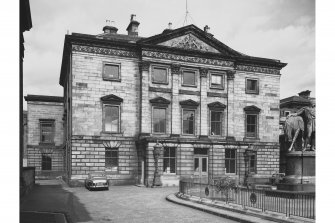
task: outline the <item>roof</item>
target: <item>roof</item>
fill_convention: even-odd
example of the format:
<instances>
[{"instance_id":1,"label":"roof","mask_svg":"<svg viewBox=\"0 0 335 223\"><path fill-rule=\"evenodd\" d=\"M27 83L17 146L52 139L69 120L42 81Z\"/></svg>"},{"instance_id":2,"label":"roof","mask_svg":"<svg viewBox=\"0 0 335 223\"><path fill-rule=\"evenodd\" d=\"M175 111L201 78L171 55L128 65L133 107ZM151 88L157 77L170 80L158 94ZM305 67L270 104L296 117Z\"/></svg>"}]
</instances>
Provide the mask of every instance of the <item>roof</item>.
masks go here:
<instances>
[{"instance_id":1,"label":"roof","mask_svg":"<svg viewBox=\"0 0 335 223\"><path fill-rule=\"evenodd\" d=\"M63 103L64 99L63 97L55 96L39 95L28 95L24 97L26 101L31 101L48 102L59 102Z\"/></svg>"},{"instance_id":2,"label":"roof","mask_svg":"<svg viewBox=\"0 0 335 223\"><path fill-rule=\"evenodd\" d=\"M60 85L64 86L65 77L67 74L67 69L72 48L72 44L88 46L94 46L106 48L116 48L134 52L137 56L138 51L145 50L151 50L194 57L202 57L229 61L235 65L248 66L254 66L279 70L286 66L288 64L280 62L280 60L257 57L249 56L234 50L196 26L193 24L186 26L164 32L147 38L138 36L113 33L104 33L96 35L91 35L76 33L72 33L72 35L65 35L61 72L59 82ZM191 41L198 41L199 45L195 44L197 47L185 47L184 42L186 39L181 40L182 47L168 44L166 43L172 40L173 41L179 38L190 36L192 37ZM200 44L205 44L208 50L198 50L204 46ZM194 44L190 42L186 42L189 44ZM139 52L138 56L140 57L141 53ZM280 74L279 72L275 74Z\"/></svg>"},{"instance_id":3,"label":"roof","mask_svg":"<svg viewBox=\"0 0 335 223\"><path fill-rule=\"evenodd\" d=\"M311 105L311 101L308 99L303 97L297 96L290 96L292 97L285 98L280 100L280 105L281 107L287 105L291 104L306 105Z\"/></svg>"}]
</instances>

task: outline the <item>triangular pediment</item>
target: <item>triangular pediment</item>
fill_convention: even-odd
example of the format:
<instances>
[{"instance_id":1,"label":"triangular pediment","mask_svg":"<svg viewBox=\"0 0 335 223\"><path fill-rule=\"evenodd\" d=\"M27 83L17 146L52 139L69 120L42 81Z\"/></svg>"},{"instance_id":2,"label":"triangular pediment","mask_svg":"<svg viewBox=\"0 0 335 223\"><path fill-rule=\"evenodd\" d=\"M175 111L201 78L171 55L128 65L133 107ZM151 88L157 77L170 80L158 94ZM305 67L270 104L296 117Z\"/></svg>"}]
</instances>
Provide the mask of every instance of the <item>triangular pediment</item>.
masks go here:
<instances>
[{"instance_id":1,"label":"triangular pediment","mask_svg":"<svg viewBox=\"0 0 335 223\"><path fill-rule=\"evenodd\" d=\"M177 29L171 30L162 33L154 36L142 39L137 42L140 44L154 46L160 46L179 49L181 50L204 52L221 54L225 56L241 56L242 54L232 49L213 37L214 36L204 31L193 25L189 25Z\"/></svg>"},{"instance_id":2,"label":"triangular pediment","mask_svg":"<svg viewBox=\"0 0 335 223\"><path fill-rule=\"evenodd\" d=\"M208 107L211 109L222 109L222 110L226 108L226 105L223 104L219 102L215 102L208 104Z\"/></svg>"},{"instance_id":3,"label":"triangular pediment","mask_svg":"<svg viewBox=\"0 0 335 223\"><path fill-rule=\"evenodd\" d=\"M211 46L206 43L195 36L194 34L188 33L188 34L178 37L174 38L158 44L159 45L170 47L185 49L190 50L195 50L207 52L220 53L218 50Z\"/></svg>"},{"instance_id":4,"label":"triangular pediment","mask_svg":"<svg viewBox=\"0 0 335 223\"><path fill-rule=\"evenodd\" d=\"M244 109L244 111L249 112L258 112L256 113L260 112L261 109L253 105L251 106L246 106Z\"/></svg>"},{"instance_id":5,"label":"triangular pediment","mask_svg":"<svg viewBox=\"0 0 335 223\"><path fill-rule=\"evenodd\" d=\"M155 104L163 104L167 105L170 104L170 101L162 97L158 97L153 99L152 100L151 98L150 103Z\"/></svg>"},{"instance_id":6,"label":"triangular pediment","mask_svg":"<svg viewBox=\"0 0 335 223\"><path fill-rule=\"evenodd\" d=\"M101 101L105 103L113 103L111 102L119 103L123 102L123 99L115 95L111 94L109 95L108 95L101 97Z\"/></svg>"},{"instance_id":7,"label":"triangular pediment","mask_svg":"<svg viewBox=\"0 0 335 223\"><path fill-rule=\"evenodd\" d=\"M200 104L199 103L194 101L190 99L182 101L180 101L180 103L181 106L187 106L196 107Z\"/></svg>"}]
</instances>

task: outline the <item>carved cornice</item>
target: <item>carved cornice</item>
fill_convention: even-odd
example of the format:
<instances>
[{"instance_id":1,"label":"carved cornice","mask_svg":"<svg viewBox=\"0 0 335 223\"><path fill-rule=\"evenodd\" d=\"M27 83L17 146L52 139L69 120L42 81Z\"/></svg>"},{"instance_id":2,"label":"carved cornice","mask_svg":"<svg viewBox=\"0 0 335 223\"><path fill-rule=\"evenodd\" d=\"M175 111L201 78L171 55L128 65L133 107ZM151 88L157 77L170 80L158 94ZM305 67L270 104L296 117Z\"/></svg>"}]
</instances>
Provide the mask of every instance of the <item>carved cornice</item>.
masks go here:
<instances>
[{"instance_id":1,"label":"carved cornice","mask_svg":"<svg viewBox=\"0 0 335 223\"><path fill-rule=\"evenodd\" d=\"M161 106L165 106L167 107L170 103L170 101L162 97L159 97L155 98L150 100L149 99L150 103Z\"/></svg>"},{"instance_id":2,"label":"carved cornice","mask_svg":"<svg viewBox=\"0 0 335 223\"><path fill-rule=\"evenodd\" d=\"M199 103L194 101L190 99L182 101L180 101L180 104L183 108L183 106L196 107L200 104Z\"/></svg>"},{"instance_id":3,"label":"carved cornice","mask_svg":"<svg viewBox=\"0 0 335 223\"><path fill-rule=\"evenodd\" d=\"M271 74L275 74L280 75L280 73L279 69L270 68L262 67L258 67L246 65L237 65L236 68L238 70L244 71L255 72Z\"/></svg>"},{"instance_id":4,"label":"carved cornice","mask_svg":"<svg viewBox=\"0 0 335 223\"><path fill-rule=\"evenodd\" d=\"M200 77L205 78L207 78L208 74L208 69L204 68L200 68Z\"/></svg>"},{"instance_id":5,"label":"carved cornice","mask_svg":"<svg viewBox=\"0 0 335 223\"><path fill-rule=\"evenodd\" d=\"M109 95L107 95L100 98L103 103L114 103L119 104L124 101L123 100L123 99L115 95L111 94Z\"/></svg>"},{"instance_id":6,"label":"carved cornice","mask_svg":"<svg viewBox=\"0 0 335 223\"><path fill-rule=\"evenodd\" d=\"M139 63L139 67L140 71L149 71L150 63L146 61L142 61L140 62Z\"/></svg>"},{"instance_id":7,"label":"carved cornice","mask_svg":"<svg viewBox=\"0 0 335 223\"><path fill-rule=\"evenodd\" d=\"M234 70L228 70L226 71L227 75L227 79L229 80L233 80L235 77L235 75L236 71Z\"/></svg>"},{"instance_id":8,"label":"carved cornice","mask_svg":"<svg viewBox=\"0 0 335 223\"><path fill-rule=\"evenodd\" d=\"M174 74L179 74L180 72L180 68L181 66L177 64L172 64L171 67L171 73Z\"/></svg>"},{"instance_id":9,"label":"carved cornice","mask_svg":"<svg viewBox=\"0 0 335 223\"><path fill-rule=\"evenodd\" d=\"M209 104L208 103L208 107L211 109L224 110L226 107L227 106L219 102L214 102Z\"/></svg>"},{"instance_id":10,"label":"carved cornice","mask_svg":"<svg viewBox=\"0 0 335 223\"><path fill-rule=\"evenodd\" d=\"M179 89L179 94L180 94L195 95L200 96L200 91L191 91L187 90Z\"/></svg>"},{"instance_id":11,"label":"carved cornice","mask_svg":"<svg viewBox=\"0 0 335 223\"><path fill-rule=\"evenodd\" d=\"M259 113L261 109L253 105L251 106L246 106L244 109L244 111L248 112L252 112Z\"/></svg>"},{"instance_id":12,"label":"carved cornice","mask_svg":"<svg viewBox=\"0 0 335 223\"><path fill-rule=\"evenodd\" d=\"M204 58L189 56L182 55L178 55L162 52L149 51L143 50L142 52L142 56L150 57L155 58L166 59L180 61L198 63L207 64L221 66L227 66L232 67L234 66L234 62L215 59Z\"/></svg>"},{"instance_id":13,"label":"carved cornice","mask_svg":"<svg viewBox=\"0 0 335 223\"><path fill-rule=\"evenodd\" d=\"M105 48L90 46L73 45L72 47L72 51L84 52L89 53L101 54L108 55L120 56L125 57L133 57L131 58L137 57L137 54L134 52L122 50L117 49Z\"/></svg>"},{"instance_id":14,"label":"carved cornice","mask_svg":"<svg viewBox=\"0 0 335 223\"><path fill-rule=\"evenodd\" d=\"M156 92L170 93L173 91L169 88L161 88L153 87L149 86L149 91Z\"/></svg>"}]
</instances>

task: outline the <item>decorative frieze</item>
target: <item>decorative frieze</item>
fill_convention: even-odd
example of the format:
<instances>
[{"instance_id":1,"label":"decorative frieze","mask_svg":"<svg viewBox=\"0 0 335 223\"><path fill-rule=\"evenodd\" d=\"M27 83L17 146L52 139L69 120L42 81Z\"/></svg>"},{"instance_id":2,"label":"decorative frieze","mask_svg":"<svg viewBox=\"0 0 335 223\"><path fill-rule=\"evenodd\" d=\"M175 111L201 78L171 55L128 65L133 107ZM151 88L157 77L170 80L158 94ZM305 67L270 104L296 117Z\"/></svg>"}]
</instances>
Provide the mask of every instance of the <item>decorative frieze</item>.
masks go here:
<instances>
[{"instance_id":1,"label":"decorative frieze","mask_svg":"<svg viewBox=\"0 0 335 223\"><path fill-rule=\"evenodd\" d=\"M204 58L188 56L183 55L179 55L162 52L149 51L143 50L142 52L142 56L150 57L155 58L166 59L180 61L196 63L208 64L211 65L234 67L234 62L215 59Z\"/></svg>"},{"instance_id":2,"label":"decorative frieze","mask_svg":"<svg viewBox=\"0 0 335 223\"><path fill-rule=\"evenodd\" d=\"M89 53L100 54L117 56L126 57L137 57L137 56L136 52L134 52L123 50L107 48L104 48L91 46L73 45L72 47L72 51L84 52Z\"/></svg>"},{"instance_id":3,"label":"decorative frieze","mask_svg":"<svg viewBox=\"0 0 335 223\"><path fill-rule=\"evenodd\" d=\"M257 72L262 73L275 74L279 75L280 73L279 69L269 68L264 67L260 67L245 65L238 65L237 64L236 69L242 71Z\"/></svg>"}]
</instances>

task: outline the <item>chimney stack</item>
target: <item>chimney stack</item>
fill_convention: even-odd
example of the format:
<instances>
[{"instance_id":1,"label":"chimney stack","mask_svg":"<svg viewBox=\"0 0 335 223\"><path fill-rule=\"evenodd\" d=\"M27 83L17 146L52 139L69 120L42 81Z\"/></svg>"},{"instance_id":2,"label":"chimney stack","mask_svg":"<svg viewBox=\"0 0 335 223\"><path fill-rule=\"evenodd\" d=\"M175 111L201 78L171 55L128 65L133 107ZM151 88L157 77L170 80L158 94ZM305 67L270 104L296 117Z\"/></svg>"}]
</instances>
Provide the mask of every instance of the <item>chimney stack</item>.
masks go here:
<instances>
[{"instance_id":1,"label":"chimney stack","mask_svg":"<svg viewBox=\"0 0 335 223\"><path fill-rule=\"evenodd\" d=\"M303 92L298 93L299 96L304 98L309 99L310 95L310 92L312 91L307 90L305 91L301 91Z\"/></svg>"},{"instance_id":2,"label":"chimney stack","mask_svg":"<svg viewBox=\"0 0 335 223\"><path fill-rule=\"evenodd\" d=\"M105 33L107 33L116 34L118 30L117 28L113 26L114 21L106 20L106 26L103 27L104 34Z\"/></svg>"},{"instance_id":3,"label":"chimney stack","mask_svg":"<svg viewBox=\"0 0 335 223\"><path fill-rule=\"evenodd\" d=\"M130 22L126 30L128 31L128 35L131 36L138 36L138 27L140 23L139 22L135 20L136 16L135 14L131 14L131 17Z\"/></svg>"}]
</instances>

